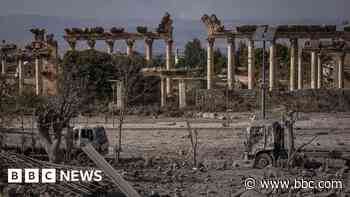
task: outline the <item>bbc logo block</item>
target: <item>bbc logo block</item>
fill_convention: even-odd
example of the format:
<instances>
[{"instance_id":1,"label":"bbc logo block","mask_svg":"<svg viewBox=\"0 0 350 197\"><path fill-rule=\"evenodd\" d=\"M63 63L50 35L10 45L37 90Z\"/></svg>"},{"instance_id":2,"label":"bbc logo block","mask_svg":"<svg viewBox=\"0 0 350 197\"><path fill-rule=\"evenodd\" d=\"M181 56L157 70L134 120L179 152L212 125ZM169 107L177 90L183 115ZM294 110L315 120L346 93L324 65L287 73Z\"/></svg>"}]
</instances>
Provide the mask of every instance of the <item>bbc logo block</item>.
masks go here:
<instances>
[{"instance_id":1,"label":"bbc logo block","mask_svg":"<svg viewBox=\"0 0 350 197\"><path fill-rule=\"evenodd\" d=\"M24 182L29 183L39 183L39 169L25 169L24 172Z\"/></svg>"},{"instance_id":2,"label":"bbc logo block","mask_svg":"<svg viewBox=\"0 0 350 197\"><path fill-rule=\"evenodd\" d=\"M22 169L8 169L8 183L22 183Z\"/></svg>"},{"instance_id":3,"label":"bbc logo block","mask_svg":"<svg viewBox=\"0 0 350 197\"><path fill-rule=\"evenodd\" d=\"M56 170L54 169L42 169L41 177L42 179L41 178L42 183L55 183L56 181Z\"/></svg>"},{"instance_id":4,"label":"bbc logo block","mask_svg":"<svg viewBox=\"0 0 350 197\"><path fill-rule=\"evenodd\" d=\"M39 169L23 169L25 170L19 169L8 169L8 183L39 183L41 180L41 183L55 183L56 181L56 169L42 169L40 174Z\"/></svg>"}]
</instances>

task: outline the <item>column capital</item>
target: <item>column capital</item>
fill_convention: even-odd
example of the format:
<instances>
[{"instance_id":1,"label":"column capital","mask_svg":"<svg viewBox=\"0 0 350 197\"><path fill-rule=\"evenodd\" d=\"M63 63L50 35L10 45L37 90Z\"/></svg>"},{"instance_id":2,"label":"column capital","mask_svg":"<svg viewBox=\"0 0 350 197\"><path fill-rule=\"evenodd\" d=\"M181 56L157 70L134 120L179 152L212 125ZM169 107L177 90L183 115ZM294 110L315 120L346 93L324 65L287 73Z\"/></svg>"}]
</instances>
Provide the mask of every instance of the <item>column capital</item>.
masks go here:
<instances>
[{"instance_id":1,"label":"column capital","mask_svg":"<svg viewBox=\"0 0 350 197\"><path fill-rule=\"evenodd\" d=\"M128 46L131 47L134 45L135 41L134 39L126 39L125 41Z\"/></svg>"},{"instance_id":2,"label":"column capital","mask_svg":"<svg viewBox=\"0 0 350 197\"><path fill-rule=\"evenodd\" d=\"M230 44L234 44L235 42L235 37L228 37L227 39L227 43Z\"/></svg>"},{"instance_id":3,"label":"column capital","mask_svg":"<svg viewBox=\"0 0 350 197\"><path fill-rule=\"evenodd\" d=\"M40 53L36 52L32 55L36 58L41 58L42 56Z\"/></svg>"},{"instance_id":4,"label":"column capital","mask_svg":"<svg viewBox=\"0 0 350 197\"><path fill-rule=\"evenodd\" d=\"M250 39L248 39L248 48L249 46L254 47L254 42L255 44L254 40Z\"/></svg>"},{"instance_id":5,"label":"column capital","mask_svg":"<svg viewBox=\"0 0 350 197\"><path fill-rule=\"evenodd\" d=\"M75 50L76 46L76 42L78 41L74 40L67 40L67 42L72 50Z\"/></svg>"},{"instance_id":6,"label":"column capital","mask_svg":"<svg viewBox=\"0 0 350 197\"><path fill-rule=\"evenodd\" d=\"M94 49L96 42L96 40L94 39L89 39L88 38L87 43L90 49Z\"/></svg>"},{"instance_id":7,"label":"column capital","mask_svg":"<svg viewBox=\"0 0 350 197\"><path fill-rule=\"evenodd\" d=\"M113 53L115 41L111 39L106 39L108 40L105 40L106 45L107 43L108 49L108 53L111 54Z\"/></svg>"},{"instance_id":8,"label":"column capital","mask_svg":"<svg viewBox=\"0 0 350 197\"><path fill-rule=\"evenodd\" d=\"M22 60L24 58L24 54L25 55L23 50L21 49L19 49L16 55L16 57L20 60ZM35 55L35 54L34 53L34 55Z\"/></svg>"},{"instance_id":9,"label":"column capital","mask_svg":"<svg viewBox=\"0 0 350 197\"><path fill-rule=\"evenodd\" d=\"M168 38L164 40L166 41L165 42L170 45L173 44L173 39L169 38Z\"/></svg>"},{"instance_id":10,"label":"column capital","mask_svg":"<svg viewBox=\"0 0 350 197\"><path fill-rule=\"evenodd\" d=\"M154 40L153 38L147 37L145 39L145 43L150 46L153 44Z\"/></svg>"},{"instance_id":11,"label":"column capital","mask_svg":"<svg viewBox=\"0 0 350 197\"><path fill-rule=\"evenodd\" d=\"M213 46L215 42L215 38L213 37L209 37L207 38L208 44L212 47Z\"/></svg>"},{"instance_id":12,"label":"column capital","mask_svg":"<svg viewBox=\"0 0 350 197\"><path fill-rule=\"evenodd\" d=\"M298 43L298 38L290 38L290 42L292 47L297 47Z\"/></svg>"}]
</instances>

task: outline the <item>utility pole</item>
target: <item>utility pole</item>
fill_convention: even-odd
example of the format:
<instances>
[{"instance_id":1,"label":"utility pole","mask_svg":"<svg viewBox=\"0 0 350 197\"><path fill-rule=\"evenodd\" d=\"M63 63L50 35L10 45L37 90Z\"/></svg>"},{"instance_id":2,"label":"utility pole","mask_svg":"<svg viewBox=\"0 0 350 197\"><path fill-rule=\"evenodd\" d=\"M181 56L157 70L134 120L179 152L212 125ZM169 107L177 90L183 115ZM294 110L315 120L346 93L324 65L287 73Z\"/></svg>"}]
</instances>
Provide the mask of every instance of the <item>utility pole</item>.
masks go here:
<instances>
[{"instance_id":1,"label":"utility pole","mask_svg":"<svg viewBox=\"0 0 350 197\"><path fill-rule=\"evenodd\" d=\"M118 162L120 158L121 146L122 123L124 114L124 97L122 83L120 80L115 80L111 79L113 80L107 80L112 83L112 100L113 98L112 106L112 128L114 132L115 127L115 123L114 121L115 117L114 113L115 105L115 96L116 90L115 90L117 87L118 97L117 106L119 109L119 133L115 136L117 136L116 150L116 158Z\"/></svg>"},{"instance_id":2,"label":"utility pole","mask_svg":"<svg viewBox=\"0 0 350 197\"><path fill-rule=\"evenodd\" d=\"M266 119L266 93L267 89L266 78L266 66L265 59L266 45L266 41L268 41L272 42L274 39L277 28L276 27L260 26L259 26L256 31L253 35L252 39L255 41L263 41L262 67L262 73L261 92L261 111L262 119Z\"/></svg>"}]
</instances>

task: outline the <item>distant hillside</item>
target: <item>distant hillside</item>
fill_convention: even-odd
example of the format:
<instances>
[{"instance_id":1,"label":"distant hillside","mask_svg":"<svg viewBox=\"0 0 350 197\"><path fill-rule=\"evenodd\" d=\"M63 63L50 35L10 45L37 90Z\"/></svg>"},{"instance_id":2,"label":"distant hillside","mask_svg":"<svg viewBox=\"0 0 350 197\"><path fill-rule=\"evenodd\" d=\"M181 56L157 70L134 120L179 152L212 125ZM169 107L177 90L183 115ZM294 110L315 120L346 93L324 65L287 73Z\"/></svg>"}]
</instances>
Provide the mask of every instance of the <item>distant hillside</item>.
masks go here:
<instances>
[{"instance_id":1,"label":"distant hillside","mask_svg":"<svg viewBox=\"0 0 350 197\"><path fill-rule=\"evenodd\" d=\"M49 33L54 33L59 43L60 53L62 53L68 48L67 44L63 41L64 28L68 27L85 26L103 26L107 28L114 26L122 26L126 28L130 31L135 31L136 25L145 25L156 28L161 18L157 21L149 21L142 19L126 19L122 20L117 18L115 19L91 19L79 18L32 15L10 15L8 16L0 16L0 40L6 40L23 45L31 40L32 36L28 29L36 27L46 28ZM174 19L175 33L174 31L175 47L182 48L186 42L194 38L199 38L204 41L206 37L206 30L200 19L194 20ZM275 21L270 21L269 24L284 24L288 23L299 24L310 24L337 23L334 21L325 21L321 22L308 20L294 21L279 21L276 18ZM233 25L246 24L267 24L262 21L254 20L235 21L233 20L225 20L224 23L227 27L232 27ZM155 54L163 53L164 49L164 44L158 41L154 45ZM125 50L125 44L120 42L116 43L116 50ZM139 41L136 45L137 50L142 51L144 50L143 44ZM105 45L102 43L97 43L96 48L104 49ZM221 47L225 46L225 41L219 41L216 46ZM77 45L79 46L83 47L85 46Z\"/></svg>"}]
</instances>

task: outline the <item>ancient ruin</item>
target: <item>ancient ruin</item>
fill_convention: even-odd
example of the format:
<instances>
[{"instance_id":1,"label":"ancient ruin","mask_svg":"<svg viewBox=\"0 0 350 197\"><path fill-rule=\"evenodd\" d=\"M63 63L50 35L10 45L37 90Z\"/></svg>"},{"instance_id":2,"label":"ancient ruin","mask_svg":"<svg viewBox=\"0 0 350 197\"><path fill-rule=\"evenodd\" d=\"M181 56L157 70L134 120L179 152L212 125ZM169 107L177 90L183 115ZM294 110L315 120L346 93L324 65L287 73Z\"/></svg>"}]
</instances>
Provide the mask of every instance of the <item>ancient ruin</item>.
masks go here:
<instances>
[{"instance_id":1,"label":"ancient ruin","mask_svg":"<svg viewBox=\"0 0 350 197\"><path fill-rule=\"evenodd\" d=\"M269 88L272 92L276 87L276 62L276 53L275 44L279 39L290 40L290 71L289 90L292 91L296 89L303 89L303 80L302 53L304 50L302 45L302 41L308 40L312 43L322 40L331 40L348 42L350 38L350 34L349 27L344 27L338 30L336 25L326 25L322 26L318 25L282 25L273 27L276 28L276 35L274 41L270 42L269 71ZM228 51L227 78L227 84L228 88L232 89L234 80L235 60L234 54L235 42L236 39L240 39L247 40L248 44L248 89L252 89L256 87L254 75L255 62L254 57L254 50L255 44L252 37L258 27L257 25L246 25L238 26L234 29L225 29L220 20L214 15L203 15L202 20L206 26L208 31L208 39L207 86L208 89L212 89L215 82L215 77L213 74L213 68L214 64L213 59L213 48L216 39L226 39L228 44L227 51ZM317 82L317 76L321 76L320 71L317 71L317 55L320 50L312 49L306 49L311 52L311 80L310 88L315 89L321 88L322 80L321 78L319 84ZM342 78L343 72L339 68L338 77L339 84L338 82L337 88L343 88L342 84L343 76ZM339 65L342 65L344 54L339 59ZM307 45L304 47L307 48L311 46Z\"/></svg>"},{"instance_id":2,"label":"ancient ruin","mask_svg":"<svg viewBox=\"0 0 350 197\"><path fill-rule=\"evenodd\" d=\"M103 27L85 28L69 28L65 29L65 34L64 38L68 43L71 49L71 50L75 50L76 44L79 41L83 41L87 42L89 49L94 49L96 41L103 41L107 44L108 52L112 55L115 41L120 40L125 40L127 47L126 54L129 56L133 54L133 49L135 41L140 40L144 40L145 48L146 60L150 62L152 61L153 47L152 48L154 40L164 40L166 47L165 53L166 55L166 62L165 69L169 70L173 69L173 62L172 58L173 52L173 25L172 27L173 22L169 13L166 13L162 19L155 32L149 31L147 27L140 26L137 28L137 32L126 32L124 28L120 27L115 27L111 28L109 32L105 31ZM166 101L166 97L171 94L172 89L171 78L162 78L161 81L162 90L166 90L161 92L161 98L163 105Z\"/></svg>"},{"instance_id":3,"label":"ancient ruin","mask_svg":"<svg viewBox=\"0 0 350 197\"><path fill-rule=\"evenodd\" d=\"M77 59L87 56L95 61L75 61L69 58L59 59L57 42L52 34L46 34L47 30L40 28L31 29L34 39L24 47L3 41L0 45L1 69L1 89L5 89L7 82L16 89L16 96L7 96L12 90L1 91L0 120L0 196L45 196L49 197L64 196L133 196L165 197L198 196L270 196L348 196L350 192L350 132L350 93L345 82L350 76L347 70L346 54L350 52L350 27L331 25L242 25L227 30L216 15L203 15L202 20L208 31L207 50L200 48L202 54L207 52L207 64L190 67L180 63L178 49L173 55L173 21L167 12L154 32L147 26L138 26L135 32L128 32L122 27L113 27L107 31L102 27L76 28L65 28L63 37L70 47L68 54L78 54ZM89 171L99 170L103 173L99 181L84 179L82 174L75 180L63 180L48 184L40 181L36 184L9 183L8 179L11 169L55 169L59 171ZM247 181L278 180L296 180L331 181L341 187L317 188L263 188L247 185ZM268 87L257 76L261 72L256 60L260 40L255 38L261 28L275 33L272 41L268 43L269 53L262 52L263 60L267 55ZM279 63L277 41L288 40L288 70L283 77L277 77L280 68L284 68ZM227 63L217 64L215 42L224 38L227 42ZM247 65L238 66L236 44L239 39L247 42ZM165 61L154 62L153 45L156 40L165 41ZM259 117L259 90L269 89L267 94L268 116ZM114 56L115 43L121 40L127 45L125 56L119 55ZM145 47L144 56L139 56L134 49L136 41L142 41ZM95 51L98 40L107 45L107 54ZM76 53L78 41L86 43L89 50ZM142 85L126 82L130 75L139 77ZM120 72L122 65L126 66L129 76L105 74ZM325 56L338 64L330 66L323 62ZM93 82L85 86L79 84L90 77ZM214 65L228 66L218 73ZM84 69L92 73L104 73L99 75L83 75ZM310 67L306 67L305 56L310 57ZM95 94L100 88L102 97L99 101ZM137 67L130 63L133 58L139 60ZM140 97L141 102L129 101L134 97ZM28 92L36 96L26 100ZM69 67L84 68L77 72ZM327 69L332 70L331 75L325 75ZM147 97L142 92L148 91L151 96ZM97 86L98 79L106 79ZM145 84L155 87L152 91ZM138 93L130 95L130 89ZM128 61L116 62L117 58Z\"/></svg>"},{"instance_id":4,"label":"ancient ruin","mask_svg":"<svg viewBox=\"0 0 350 197\"><path fill-rule=\"evenodd\" d=\"M25 84L30 86L34 86L34 91L36 95L54 95L56 90L56 81L58 54L58 45L56 40L55 42L53 35L46 35L46 29L31 29L30 31L33 33L34 39L31 43L25 46L25 48L19 48L13 44L8 44L4 43L1 47L2 57L2 74L8 77L17 78L18 80L18 90L19 96L23 94ZM11 56L15 61L17 65L15 73L8 72L8 68L6 58L7 56ZM29 68L28 66L24 65L25 61L27 65L33 65L33 68ZM31 80L27 78L32 75L33 79ZM26 66L28 68L23 68ZM35 72L30 72L33 70Z\"/></svg>"}]
</instances>

